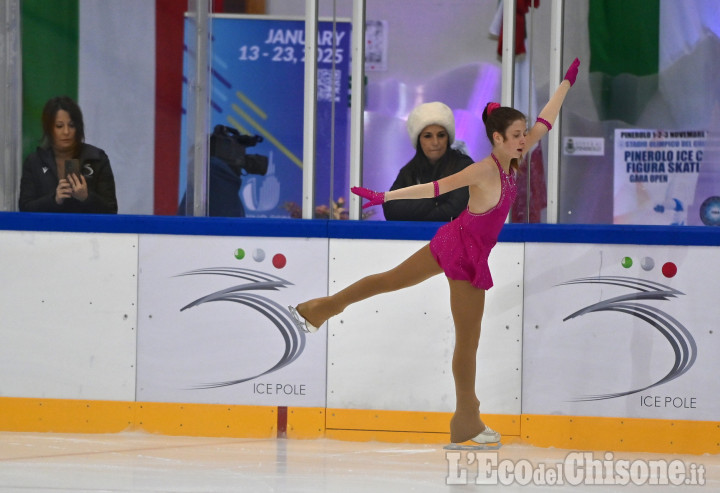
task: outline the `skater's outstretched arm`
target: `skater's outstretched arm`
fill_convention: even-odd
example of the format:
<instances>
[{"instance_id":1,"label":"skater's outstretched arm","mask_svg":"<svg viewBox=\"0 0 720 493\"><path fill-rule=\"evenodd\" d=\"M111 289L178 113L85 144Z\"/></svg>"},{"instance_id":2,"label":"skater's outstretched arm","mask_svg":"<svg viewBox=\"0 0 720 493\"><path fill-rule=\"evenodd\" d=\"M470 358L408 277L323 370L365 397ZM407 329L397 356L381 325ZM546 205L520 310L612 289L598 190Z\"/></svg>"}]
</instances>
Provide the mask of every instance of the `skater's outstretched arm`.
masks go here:
<instances>
[{"instance_id":1,"label":"skater's outstretched arm","mask_svg":"<svg viewBox=\"0 0 720 493\"><path fill-rule=\"evenodd\" d=\"M562 82L548 102L541 111L535 123L530 130L526 139L527 144L526 149L532 149L537 142L549 132L557 117L568 91L575 82L577 76L580 60L576 58L569 67Z\"/></svg>"},{"instance_id":2,"label":"skater's outstretched arm","mask_svg":"<svg viewBox=\"0 0 720 493\"><path fill-rule=\"evenodd\" d=\"M434 182L415 185L387 192L377 192L361 187L352 187L351 192L369 201L363 205L363 209L393 200L406 199L421 199L432 198L459 188L482 184L487 180L497 176L493 166L481 166L484 160L471 165L459 172ZM579 60L576 58L569 67L562 82L541 112L536 122L528 133L525 142L525 149L531 149L551 128L558 115L567 93L575 81L578 73Z\"/></svg>"},{"instance_id":3,"label":"skater's outstretched arm","mask_svg":"<svg viewBox=\"0 0 720 493\"><path fill-rule=\"evenodd\" d=\"M460 188L474 185L483 180L483 171L478 165L478 163L474 163L464 169L454 174L436 181L429 183L414 185L387 192L377 192L361 187L352 187L351 192L370 201L362 206L364 208L381 204L392 200L433 198Z\"/></svg>"}]
</instances>

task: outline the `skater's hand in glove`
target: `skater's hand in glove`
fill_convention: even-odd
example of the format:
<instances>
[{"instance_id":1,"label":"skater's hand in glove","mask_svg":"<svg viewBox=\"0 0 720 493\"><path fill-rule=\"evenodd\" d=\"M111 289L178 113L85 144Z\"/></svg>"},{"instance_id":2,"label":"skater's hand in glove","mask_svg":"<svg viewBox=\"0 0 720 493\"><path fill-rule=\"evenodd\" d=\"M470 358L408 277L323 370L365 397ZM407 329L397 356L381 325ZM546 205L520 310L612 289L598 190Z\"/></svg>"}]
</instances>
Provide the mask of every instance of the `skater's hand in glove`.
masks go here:
<instances>
[{"instance_id":1,"label":"skater's hand in glove","mask_svg":"<svg viewBox=\"0 0 720 493\"><path fill-rule=\"evenodd\" d=\"M385 201L385 192L377 192L361 187L352 187L351 192L361 197L369 200L370 201L362 206L363 209L373 206L383 204Z\"/></svg>"},{"instance_id":2,"label":"skater's hand in glove","mask_svg":"<svg viewBox=\"0 0 720 493\"><path fill-rule=\"evenodd\" d=\"M566 73L564 77L565 80L568 80L571 86L575 83L577 77L578 71L578 67L580 63L579 59L577 57L571 64Z\"/></svg>"}]
</instances>

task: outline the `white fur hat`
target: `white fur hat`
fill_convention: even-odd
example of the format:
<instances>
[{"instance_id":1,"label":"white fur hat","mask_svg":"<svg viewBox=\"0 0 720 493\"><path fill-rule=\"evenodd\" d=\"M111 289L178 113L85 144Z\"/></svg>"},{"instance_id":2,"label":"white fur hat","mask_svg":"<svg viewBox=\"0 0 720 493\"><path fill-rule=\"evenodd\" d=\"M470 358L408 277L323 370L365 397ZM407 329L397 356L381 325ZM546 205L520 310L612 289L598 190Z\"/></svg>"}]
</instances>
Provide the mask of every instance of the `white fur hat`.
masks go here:
<instances>
[{"instance_id":1,"label":"white fur hat","mask_svg":"<svg viewBox=\"0 0 720 493\"><path fill-rule=\"evenodd\" d=\"M444 127L448 134L449 140L447 145L451 145L454 141L455 135L455 123L452 111L448 106L440 102L430 102L419 105L409 114L406 125L409 136L413 147L417 146L418 137L425 127L435 124Z\"/></svg>"}]
</instances>

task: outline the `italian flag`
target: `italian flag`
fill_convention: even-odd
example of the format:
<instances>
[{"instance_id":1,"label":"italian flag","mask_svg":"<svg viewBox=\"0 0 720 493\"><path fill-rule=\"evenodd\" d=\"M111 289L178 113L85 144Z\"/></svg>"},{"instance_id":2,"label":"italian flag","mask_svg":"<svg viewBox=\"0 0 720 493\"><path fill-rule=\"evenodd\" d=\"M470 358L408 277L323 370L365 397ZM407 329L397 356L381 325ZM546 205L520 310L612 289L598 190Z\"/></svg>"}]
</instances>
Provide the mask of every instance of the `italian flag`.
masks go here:
<instances>
[{"instance_id":1,"label":"italian flag","mask_svg":"<svg viewBox=\"0 0 720 493\"><path fill-rule=\"evenodd\" d=\"M677 194L676 190L685 188L682 196L688 225L701 225L702 210L720 200L720 71L720 0L589 0L590 84L599 121L613 120L623 122L626 127L655 130L704 131L707 139L697 151L703 153L699 171L696 176L671 175L667 188L669 195ZM626 194L621 200L632 200ZM655 217L651 209L648 215Z\"/></svg>"},{"instance_id":2,"label":"italian flag","mask_svg":"<svg viewBox=\"0 0 720 493\"><path fill-rule=\"evenodd\" d=\"M720 52L720 3L716 0L590 0L588 22L591 57L589 66L591 88L599 120L619 120L637 127L653 128L660 122L672 122L680 128L708 128L711 108L720 98L717 80Z\"/></svg>"},{"instance_id":3,"label":"italian flag","mask_svg":"<svg viewBox=\"0 0 720 493\"><path fill-rule=\"evenodd\" d=\"M21 0L23 91L23 158L35 149L42 137L41 114L45 102L53 96L66 95L77 101L83 112L86 142L104 149L109 156L115 176L120 212L128 214L175 214L177 209L177 193L181 110L183 31L183 18L188 2L175 0Z\"/></svg>"}]
</instances>

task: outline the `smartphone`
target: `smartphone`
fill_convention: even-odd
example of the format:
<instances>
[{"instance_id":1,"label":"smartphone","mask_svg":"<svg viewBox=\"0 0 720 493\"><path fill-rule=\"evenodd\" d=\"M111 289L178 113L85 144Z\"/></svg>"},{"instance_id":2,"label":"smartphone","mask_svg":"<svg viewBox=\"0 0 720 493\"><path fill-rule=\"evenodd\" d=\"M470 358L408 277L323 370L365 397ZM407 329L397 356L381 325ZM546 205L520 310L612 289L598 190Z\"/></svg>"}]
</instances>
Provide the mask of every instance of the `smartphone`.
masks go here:
<instances>
[{"instance_id":1,"label":"smartphone","mask_svg":"<svg viewBox=\"0 0 720 493\"><path fill-rule=\"evenodd\" d=\"M59 170L59 176L65 178L70 174L74 174L79 177L80 175L80 163L78 159L68 159L70 160L65 160L64 165L64 173Z\"/></svg>"}]
</instances>

